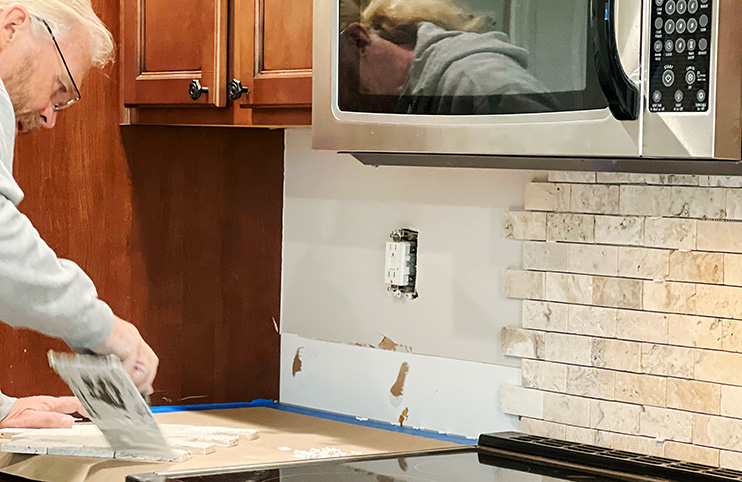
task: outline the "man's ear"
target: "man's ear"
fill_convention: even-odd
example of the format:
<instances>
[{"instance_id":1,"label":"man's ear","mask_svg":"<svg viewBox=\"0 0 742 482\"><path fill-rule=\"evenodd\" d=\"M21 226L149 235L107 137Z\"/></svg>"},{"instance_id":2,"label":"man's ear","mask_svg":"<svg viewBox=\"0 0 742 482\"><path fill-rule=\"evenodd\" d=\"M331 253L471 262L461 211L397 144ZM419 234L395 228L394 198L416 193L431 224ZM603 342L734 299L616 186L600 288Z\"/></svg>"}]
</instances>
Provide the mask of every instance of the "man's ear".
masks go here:
<instances>
[{"instance_id":1,"label":"man's ear","mask_svg":"<svg viewBox=\"0 0 742 482\"><path fill-rule=\"evenodd\" d=\"M12 4L5 8L0 13L0 43L3 45L14 40L17 34L21 31L28 28L30 24L30 16L27 10L24 6L17 4Z\"/></svg>"},{"instance_id":2,"label":"man's ear","mask_svg":"<svg viewBox=\"0 0 742 482\"><path fill-rule=\"evenodd\" d=\"M359 23L356 22L349 25L346 30L346 34L350 40L355 46L358 50L362 52L371 42L371 40L368 29Z\"/></svg>"}]
</instances>

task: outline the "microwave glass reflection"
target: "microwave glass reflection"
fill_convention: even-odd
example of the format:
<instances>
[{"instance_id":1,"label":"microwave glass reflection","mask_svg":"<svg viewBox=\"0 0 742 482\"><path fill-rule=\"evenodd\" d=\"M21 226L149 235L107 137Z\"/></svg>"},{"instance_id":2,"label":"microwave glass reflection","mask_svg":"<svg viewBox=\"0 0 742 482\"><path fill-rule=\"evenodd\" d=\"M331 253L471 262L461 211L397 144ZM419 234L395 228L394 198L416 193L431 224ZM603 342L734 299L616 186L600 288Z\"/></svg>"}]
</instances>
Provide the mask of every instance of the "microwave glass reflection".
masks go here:
<instances>
[{"instance_id":1,"label":"microwave glass reflection","mask_svg":"<svg viewBox=\"0 0 742 482\"><path fill-rule=\"evenodd\" d=\"M422 115L486 115L585 110L603 108L607 105L596 76L589 32L589 0L338 0L339 4L337 100L340 111Z\"/></svg>"}]
</instances>

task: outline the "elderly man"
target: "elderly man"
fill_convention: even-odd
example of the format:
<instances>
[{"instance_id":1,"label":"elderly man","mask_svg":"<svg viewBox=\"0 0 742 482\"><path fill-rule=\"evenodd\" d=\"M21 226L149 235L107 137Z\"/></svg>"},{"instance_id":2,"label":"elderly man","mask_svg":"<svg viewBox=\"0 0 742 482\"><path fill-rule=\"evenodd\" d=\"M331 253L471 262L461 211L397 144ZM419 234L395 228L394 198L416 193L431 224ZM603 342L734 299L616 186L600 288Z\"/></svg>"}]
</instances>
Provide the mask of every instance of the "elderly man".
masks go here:
<instances>
[{"instance_id":1,"label":"elderly man","mask_svg":"<svg viewBox=\"0 0 742 482\"><path fill-rule=\"evenodd\" d=\"M12 176L15 133L29 133L41 127L52 128L59 112L81 99L75 79L80 81L91 67L102 67L110 61L114 47L110 33L93 11L90 0L20 0L16 3L0 0L0 320L13 326L29 328L62 339L75 350L118 355L140 392L151 393L159 360L133 325L115 316L107 305L98 298L94 284L75 263L59 258L43 241L28 219L16 207L24 196ZM83 410L74 397L33 397L16 399L0 394L0 427L64 427L73 424L72 414Z\"/></svg>"}]
</instances>

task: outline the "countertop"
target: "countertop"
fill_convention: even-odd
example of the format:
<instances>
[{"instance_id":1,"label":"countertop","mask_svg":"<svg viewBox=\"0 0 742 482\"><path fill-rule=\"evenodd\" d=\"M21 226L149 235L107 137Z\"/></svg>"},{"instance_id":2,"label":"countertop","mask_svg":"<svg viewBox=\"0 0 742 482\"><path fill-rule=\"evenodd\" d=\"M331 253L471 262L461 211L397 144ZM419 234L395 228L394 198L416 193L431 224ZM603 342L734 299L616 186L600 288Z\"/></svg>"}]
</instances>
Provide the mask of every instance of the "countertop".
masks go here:
<instances>
[{"instance_id":1,"label":"countertop","mask_svg":"<svg viewBox=\"0 0 742 482\"><path fill-rule=\"evenodd\" d=\"M0 454L0 472L46 482L123 482L126 475L159 471L200 469L241 465L257 465L271 463L296 462L294 450L305 451L330 447L346 453L359 452L364 455L427 450L461 446L452 442L316 417L268 407L251 407L231 409L162 413L154 415L160 423L203 425L258 429L261 437L253 441L241 441L238 446L227 448L219 447L216 453L208 455L194 455L190 461L175 464L169 463L146 463L115 460L39 455Z\"/></svg>"}]
</instances>

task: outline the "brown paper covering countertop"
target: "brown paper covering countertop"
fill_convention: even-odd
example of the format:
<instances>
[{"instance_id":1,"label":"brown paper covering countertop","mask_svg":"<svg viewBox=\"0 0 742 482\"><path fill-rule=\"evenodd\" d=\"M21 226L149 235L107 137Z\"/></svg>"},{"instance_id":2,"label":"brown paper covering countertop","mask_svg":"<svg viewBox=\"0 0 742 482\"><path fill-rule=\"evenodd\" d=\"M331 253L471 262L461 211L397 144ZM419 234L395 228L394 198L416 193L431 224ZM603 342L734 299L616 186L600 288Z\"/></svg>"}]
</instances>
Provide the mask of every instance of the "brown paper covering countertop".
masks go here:
<instances>
[{"instance_id":1,"label":"brown paper covering countertop","mask_svg":"<svg viewBox=\"0 0 742 482\"><path fill-rule=\"evenodd\" d=\"M191 412L177 412L154 415L160 423L202 425L255 429L260 431L260 438L252 441L243 440L235 447L217 447L216 453L205 455L194 455L190 461L175 464L167 463L146 463L104 459L39 455L0 454L0 472L46 482L124 482L126 475L174 470L188 470L217 468L241 465L257 465L270 463L295 462L293 450L307 450L331 447L347 453L360 452L364 455L427 450L460 446L448 442L292 413L267 407L246 408Z\"/></svg>"}]
</instances>

